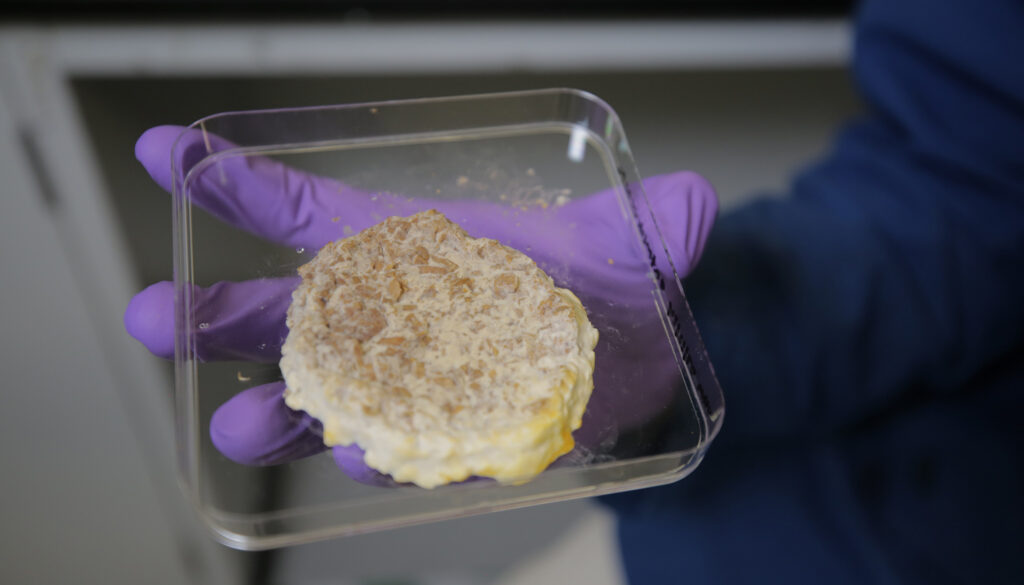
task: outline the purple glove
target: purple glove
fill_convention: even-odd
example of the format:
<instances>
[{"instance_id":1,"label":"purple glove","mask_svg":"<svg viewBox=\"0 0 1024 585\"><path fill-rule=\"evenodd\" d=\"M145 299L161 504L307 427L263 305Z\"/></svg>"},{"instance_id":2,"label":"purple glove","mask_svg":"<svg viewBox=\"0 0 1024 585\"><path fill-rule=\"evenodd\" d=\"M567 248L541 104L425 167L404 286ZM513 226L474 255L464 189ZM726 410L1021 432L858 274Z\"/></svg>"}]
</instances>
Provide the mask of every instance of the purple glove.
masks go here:
<instances>
[{"instance_id":1,"label":"purple glove","mask_svg":"<svg viewBox=\"0 0 1024 585\"><path fill-rule=\"evenodd\" d=\"M620 203L614 191L604 191L546 210L512 210L487 202L467 200L418 200L361 191L333 179L310 175L264 157L227 157L194 178L191 202L227 223L283 245L314 250L343 236L343 225L357 232L390 215L408 215L429 207L436 208L475 236L489 237L527 253L562 286L570 288L580 297L601 337L596 350L595 389L581 427L574 435L579 449L587 452L614 443L620 431L643 423L669 404L680 376L659 318L651 305L650 263L627 222L623 221ZM194 332L196 357L201 360L242 360L275 363L286 334L285 315L297 277L221 283L194 292L195 322L205 326ZM210 433L214 445L227 457L242 464L271 466L325 450L314 419L290 409L283 402L283 381L244 390L221 406L212 417ZM644 187L680 277L688 273L698 260L717 213L717 201L711 185L694 173L682 172L645 179ZM229 144L191 129L172 147L185 128L167 125L146 131L136 144L136 156L157 183L169 192L172 188L170 158L186 173L211 151L224 150ZM134 296L125 313L125 329L156 355L167 358L174 356L173 283L160 281ZM379 485L391 481L363 465L361 450L356 445L332 449L337 464L355 480ZM658 266L664 274L672 274L668 266Z\"/></svg>"}]
</instances>

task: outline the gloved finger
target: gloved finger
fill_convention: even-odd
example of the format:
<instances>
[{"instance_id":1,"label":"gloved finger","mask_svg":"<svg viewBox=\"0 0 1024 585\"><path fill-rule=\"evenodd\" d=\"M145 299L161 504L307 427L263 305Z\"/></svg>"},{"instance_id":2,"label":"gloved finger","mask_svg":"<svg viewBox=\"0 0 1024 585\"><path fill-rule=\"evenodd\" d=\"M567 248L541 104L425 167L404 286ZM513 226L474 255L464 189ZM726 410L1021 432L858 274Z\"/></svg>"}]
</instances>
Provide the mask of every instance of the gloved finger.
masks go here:
<instances>
[{"instance_id":1,"label":"gloved finger","mask_svg":"<svg viewBox=\"0 0 1024 585\"><path fill-rule=\"evenodd\" d=\"M655 239L659 230L681 276L688 274L699 260L717 213L718 203L714 190L704 178L693 172L684 171L649 177L643 180L644 194L635 193L629 198L638 222L644 225L644 234L652 246L660 245ZM633 220L623 220L620 201L614 190L610 189L569 203L557 211L558 224L576 226L571 230L551 230L556 234L563 232L575 233L580 241L568 245L581 252L576 262L586 263L587 271L604 280L632 279L638 274L645 277L651 267L647 249L637 246L637 235L633 228Z\"/></svg>"},{"instance_id":2,"label":"gloved finger","mask_svg":"<svg viewBox=\"0 0 1024 585\"><path fill-rule=\"evenodd\" d=\"M330 178L312 175L263 156L227 156L201 168L194 168L208 154L234 149L235 145L215 135L179 126L158 126L148 130L138 139L135 149L136 157L157 184L169 192L173 189L173 171L184 177L192 171L190 195L192 203L227 223L269 240L289 246L314 249L343 236L346 226L355 232L380 221L383 202L372 200L370 194Z\"/></svg>"},{"instance_id":3,"label":"gloved finger","mask_svg":"<svg viewBox=\"0 0 1024 585\"><path fill-rule=\"evenodd\" d=\"M329 242L375 224L388 215L407 215L430 206L439 209L474 235L494 238L520 249L535 248L541 255L561 248L544 244L552 233L565 232L568 225L580 226L587 245L580 250L605 262L631 248L623 245L628 226L621 221L620 203L612 189L571 202L553 212L540 209L521 210L487 202L463 200L411 201L405 197L386 193L368 193L331 178L313 175L261 156L228 156L200 170L191 180L191 202L230 224L283 245L316 249ZM696 173L684 172L648 178L644 182L652 208L671 222L681 218L689 229L677 231L676 251L686 260L678 271L684 275L697 261L718 207L712 188ZM174 126L158 126L146 131L136 143L136 156L154 180L166 190L172 191L171 161L183 176L208 154L235 148L230 142L200 130ZM644 199L637 197L639 215L646 211Z\"/></svg>"},{"instance_id":4,"label":"gloved finger","mask_svg":"<svg viewBox=\"0 0 1024 585\"><path fill-rule=\"evenodd\" d=\"M487 227L486 234L527 253L559 284L594 303L648 310L653 267L669 278L674 270L683 278L698 262L717 212L717 200L713 190L706 180L691 171L649 177L643 181L646 195L636 190L625 200L612 188L575 200L551 210L530 210L517 217ZM628 214L634 214L643 227L643 233L638 232ZM665 248L671 254L672 264L668 264Z\"/></svg>"},{"instance_id":5,"label":"gloved finger","mask_svg":"<svg viewBox=\"0 0 1024 585\"><path fill-rule=\"evenodd\" d=\"M213 414L210 425L210 437L215 447L226 457L239 464L257 466L266 466L286 463L320 453L327 449L323 442L318 422L306 413L294 411L287 406L283 398L284 382L274 382L242 391L220 406ZM333 458L340 469L350 478L361 483L381 487L395 487L401 485L389 477L365 466L362 449L354 444L350 446L337 446L332 449Z\"/></svg>"},{"instance_id":6,"label":"gloved finger","mask_svg":"<svg viewBox=\"0 0 1024 585\"><path fill-rule=\"evenodd\" d=\"M300 281L295 277L252 280L241 282L220 282L205 288L193 287L194 352L199 361L232 360L274 363L280 359L280 350L287 333L285 320L292 293ZM154 284L137 294L128 305L124 317L125 329L158 357L173 358L175 337L173 283L164 281Z\"/></svg>"},{"instance_id":7,"label":"gloved finger","mask_svg":"<svg viewBox=\"0 0 1024 585\"><path fill-rule=\"evenodd\" d=\"M520 248L530 245L511 220L507 208L486 201L411 199L415 194L370 193L330 178L311 174L262 156L227 156L199 169L195 166L210 154L235 149L235 145L218 136L193 128L178 126L158 126L145 131L136 142L135 156L158 185L171 193L177 171L179 180L190 174L190 202L229 224L277 243L314 250L349 233L358 232L392 215L405 216L427 208L436 208L464 227L473 235L491 237ZM524 216L521 221L529 225L536 219ZM521 213L518 209L512 209L513 219Z\"/></svg>"},{"instance_id":8,"label":"gloved finger","mask_svg":"<svg viewBox=\"0 0 1024 585\"><path fill-rule=\"evenodd\" d=\"M640 213L649 205L656 224L674 261L680 277L685 277L697 266L718 213L719 203L714 189L706 179L694 172L685 171L644 179L643 183L648 201L640 204Z\"/></svg>"},{"instance_id":9,"label":"gloved finger","mask_svg":"<svg viewBox=\"0 0 1024 585\"><path fill-rule=\"evenodd\" d=\"M360 483L380 487L398 487L404 485L394 480L391 476L379 472L367 466L364 461L364 452L356 443L348 446L336 446L332 448L332 454L336 464L348 477Z\"/></svg>"},{"instance_id":10,"label":"gloved finger","mask_svg":"<svg viewBox=\"0 0 1024 585\"><path fill-rule=\"evenodd\" d=\"M283 398L284 382L275 382L248 389L236 395L219 407L212 416L210 427L210 437L215 447L224 455L233 461L246 465L271 465L288 462L321 452L326 449L321 436L317 433L315 420L304 413L294 411L287 407Z\"/></svg>"}]
</instances>

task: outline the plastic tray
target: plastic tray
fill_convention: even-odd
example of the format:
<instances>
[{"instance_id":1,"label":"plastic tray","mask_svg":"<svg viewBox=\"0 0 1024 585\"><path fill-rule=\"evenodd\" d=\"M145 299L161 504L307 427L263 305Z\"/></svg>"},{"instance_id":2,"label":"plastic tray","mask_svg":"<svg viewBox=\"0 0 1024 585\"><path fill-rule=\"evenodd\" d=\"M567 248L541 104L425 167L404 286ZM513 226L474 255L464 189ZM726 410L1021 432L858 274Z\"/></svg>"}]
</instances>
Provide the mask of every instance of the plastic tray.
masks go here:
<instances>
[{"instance_id":1,"label":"plastic tray","mask_svg":"<svg viewBox=\"0 0 1024 585\"><path fill-rule=\"evenodd\" d=\"M696 467L721 424L724 408L721 394L683 294L683 290L650 208L618 116L605 102L586 92L566 88L533 91L293 109L223 113L204 118L190 127L230 142L211 141L187 175L176 174L173 223L177 321L176 394L180 470L187 490L203 518L222 542L237 549L265 549L333 537L676 482ZM481 199L518 234L513 245L532 255L531 240L566 235L537 260L558 282L579 294L600 334L593 396L574 450L529 483L515 486L476 481L428 490L415 487L383 488L359 484L341 473L328 453L272 467L250 467L231 462L214 448L207 433L211 415L221 403L248 386L281 379L275 363L201 361L195 354L196 335L204 325L193 315L191 290L215 283L291 275L314 251L271 244L220 222L191 204L198 180L226 180L220 164L237 157L267 157L316 174L331 177L368 193L381 218L395 213L386 202L399 194L405 211L437 207L454 200ZM602 214L610 232L625 233L621 254L640 261L645 278L622 275L634 290L622 291L615 270L637 270L626 261L603 269L604 287L578 258L591 252L592 240L570 236L581 229L563 209L597 193L611 190L615 203ZM353 232L344 217L338 217L338 238ZM489 236L475 226L464 225L475 236Z\"/></svg>"}]
</instances>

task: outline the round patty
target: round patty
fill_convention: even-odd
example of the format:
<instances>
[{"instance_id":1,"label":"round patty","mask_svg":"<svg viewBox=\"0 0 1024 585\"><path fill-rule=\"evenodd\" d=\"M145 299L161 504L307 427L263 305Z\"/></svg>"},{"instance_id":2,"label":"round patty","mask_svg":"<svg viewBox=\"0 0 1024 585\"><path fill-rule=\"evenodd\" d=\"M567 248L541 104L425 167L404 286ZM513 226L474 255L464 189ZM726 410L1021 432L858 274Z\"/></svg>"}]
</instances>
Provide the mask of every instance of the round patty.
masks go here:
<instances>
[{"instance_id":1,"label":"round patty","mask_svg":"<svg viewBox=\"0 0 1024 585\"><path fill-rule=\"evenodd\" d=\"M527 256L490 239L474 238L437 211L429 210L406 218L392 217L353 236L329 244L298 271L302 278L288 312L289 333L282 349L281 367L287 386L285 403L320 420L327 446L358 444L364 451L366 465L398 480L428 488L481 475L509 483L526 482L575 445L570 432L578 428L593 387L594 349L598 336L575 294L559 287Z\"/></svg>"}]
</instances>

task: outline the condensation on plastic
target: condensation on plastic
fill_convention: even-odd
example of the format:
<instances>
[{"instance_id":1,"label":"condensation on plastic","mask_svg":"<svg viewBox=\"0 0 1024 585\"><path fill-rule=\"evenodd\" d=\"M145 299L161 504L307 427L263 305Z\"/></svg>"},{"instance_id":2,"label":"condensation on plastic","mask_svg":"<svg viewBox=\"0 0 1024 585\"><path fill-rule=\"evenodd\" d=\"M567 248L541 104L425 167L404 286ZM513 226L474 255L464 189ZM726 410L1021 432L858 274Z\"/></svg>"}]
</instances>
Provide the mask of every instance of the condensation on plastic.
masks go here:
<instances>
[{"instance_id":1,"label":"condensation on plastic","mask_svg":"<svg viewBox=\"0 0 1024 585\"><path fill-rule=\"evenodd\" d=\"M207 154L184 176L174 168L174 250L176 299L176 396L179 463L183 485L205 521L222 542L238 549L264 549L469 515L647 487L676 481L694 470L720 427L724 411L722 394L689 309L679 277L650 206L619 119L609 105L587 92L569 89L545 90L307 108L226 113L205 118L190 126L230 142L208 143ZM227 398L250 385L281 379L274 364L199 361L194 354L196 324L191 307L193 285L207 286L217 281L292 275L312 252L267 243L220 223L191 204L192 188L204 173L218 173L217 160L262 156L375 193L399 194L426 207L440 200L466 199L490 201L509 222L521 221L519 209L556 209L569 200L611 188L636 255L649 260L649 276L633 307L619 306L596 295L580 295L601 337L596 359L619 363L612 372L597 372L593 399L576 449L532 481L514 486L478 481L435 489L370 487L352 481L337 469L328 453L268 468L249 468L227 460L209 443L208 426L213 410ZM579 244L568 244L544 266L560 285L572 288L586 278L572 264ZM576 227L545 221L519 225L520 241L550 236L550 230L570 230ZM669 376L650 377L642 359L622 358L638 347L668 365ZM340 217L339 237L350 232Z\"/></svg>"}]
</instances>

